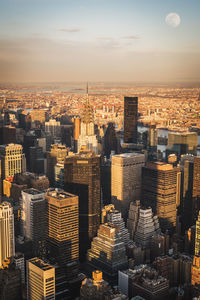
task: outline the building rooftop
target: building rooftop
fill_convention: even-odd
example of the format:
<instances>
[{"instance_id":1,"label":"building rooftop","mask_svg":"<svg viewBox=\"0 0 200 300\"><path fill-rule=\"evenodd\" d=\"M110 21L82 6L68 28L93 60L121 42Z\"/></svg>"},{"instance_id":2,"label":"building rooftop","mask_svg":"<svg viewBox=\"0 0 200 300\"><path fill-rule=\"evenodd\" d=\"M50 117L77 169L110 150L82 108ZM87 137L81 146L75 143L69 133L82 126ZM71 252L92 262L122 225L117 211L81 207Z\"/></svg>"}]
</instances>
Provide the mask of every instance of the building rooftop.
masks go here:
<instances>
[{"instance_id":1,"label":"building rooftop","mask_svg":"<svg viewBox=\"0 0 200 300\"><path fill-rule=\"evenodd\" d=\"M33 258L28 261L30 262L37 267L45 271L49 270L53 268L52 266L46 263L40 259L38 258Z\"/></svg>"},{"instance_id":2,"label":"building rooftop","mask_svg":"<svg viewBox=\"0 0 200 300\"><path fill-rule=\"evenodd\" d=\"M33 188L29 188L31 189L27 189L22 192L32 195L37 195L44 194L44 192L38 190Z\"/></svg>"},{"instance_id":3,"label":"building rooftop","mask_svg":"<svg viewBox=\"0 0 200 300\"><path fill-rule=\"evenodd\" d=\"M56 189L49 189L47 193L47 195L58 200L65 200L63 199L74 197L75 195L69 193L64 191L65 190L54 188Z\"/></svg>"}]
</instances>

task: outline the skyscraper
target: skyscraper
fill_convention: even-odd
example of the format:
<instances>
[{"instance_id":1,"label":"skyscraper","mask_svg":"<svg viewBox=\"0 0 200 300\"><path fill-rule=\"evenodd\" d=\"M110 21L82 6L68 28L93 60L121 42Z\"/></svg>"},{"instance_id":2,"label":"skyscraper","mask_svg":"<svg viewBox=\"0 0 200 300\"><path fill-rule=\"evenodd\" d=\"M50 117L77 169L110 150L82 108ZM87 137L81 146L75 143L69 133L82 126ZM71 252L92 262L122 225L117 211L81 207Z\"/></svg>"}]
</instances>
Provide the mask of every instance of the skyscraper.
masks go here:
<instances>
[{"instance_id":1,"label":"skyscraper","mask_svg":"<svg viewBox=\"0 0 200 300\"><path fill-rule=\"evenodd\" d=\"M9 144L7 145L0 145L0 153L1 165L2 179L13 176L16 174L22 173L26 171L26 163L25 156L23 153L23 149L21 145L17 144Z\"/></svg>"},{"instance_id":2,"label":"skyscraper","mask_svg":"<svg viewBox=\"0 0 200 300\"><path fill-rule=\"evenodd\" d=\"M33 258L27 261L27 298L28 300L43 299L54 300L55 298L55 268L48 264L37 258Z\"/></svg>"},{"instance_id":3,"label":"skyscraper","mask_svg":"<svg viewBox=\"0 0 200 300\"><path fill-rule=\"evenodd\" d=\"M166 229L171 230L176 227L176 206L177 184L177 175L178 169L173 167L172 165L160 162L150 162L142 169L142 204L148 207L152 207L153 213L157 215L159 219L160 223L161 230L165 231Z\"/></svg>"},{"instance_id":4,"label":"skyscraper","mask_svg":"<svg viewBox=\"0 0 200 300\"><path fill-rule=\"evenodd\" d=\"M195 239L195 254L196 256L200 256L200 212L199 210L198 220L197 218L196 224Z\"/></svg>"},{"instance_id":5,"label":"skyscraper","mask_svg":"<svg viewBox=\"0 0 200 300\"><path fill-rule=\"evenodd\" d=\"M138 105L138 98L136 97L124 97L124 143L137 143L137 123Z\"/></svg>"},{"instance_id":6,"label":"skyscraper","mask_svg":"<svg viewBox=\"0 0 200 300\"><path fill-rule=\"evenodd\" d=\"M90 250L88 250L88 261L89 265L93 268L102 270L105 277L108 281L115 284L117 280L118 270L125 269L127 265L127 258L125 250L125 245L123 241L120 233L120 229L118 226L111 223L106 223L100 225L97 236L93 239Z\"/></svg>"},{"instance_id":7,"label":"skyscraper","mask_svg":"<svg viewBox=\"0 0 200 300\"><path fill-rule=\"evenodd\" d=\"M89 249L91 240L96 234L100 223L101 200L100 185L100 156L95 154L91 151L87 150L83 150L78 154L67 156L65 160L64 173L65 189L66 191L79 196L79 226L80 230L79 235L80 251L81 259L83 259L86 253L87 249Z\"/></svg>"},{"instance_id":8,"label":"skyscraper","mask_svg":"<svg viewBox=\"0 0 200 300\"><path fill-rule=\"evenodd\" d=\"M6 202L3 202L0 206L0 268L2 267L3 261L7 258L15 255L15 245L14 226L14 218L13 209L10 203Z\"/></svg>"},{"instance_id":9,"label":"skyscraper","mask_svg":"<svg viewBox=\"0 0 200 300\"><path fill-rule=\"evenodd\" d=\"M43 250L45 239L45 227L46 223L45 218L46 209L45 198L45 192L43 192L32 188L30 189L22 190L20 202L21 210L21 226L23 236L32 240L34 247L34 254L39 255Z\"/></svg>"},{"instance_id":10,"label":"skyscraper","mask_svg":"<svg viewBox=\"0 0 200 300\"><path fill-rule=\"evenodd\" d=\"M167 155L173 153L180 157L180 155L185 154L191 154L196 155L197 153L197 140L198 136L196 132L182 132L176 133L172 132L168 134L168 140L167 151Z\"/></svg>"},{"instance_id":11,"label":"skyscraper","mask_svg":"<svg viewBox=\"0 0 200 300\"><path fill-rule=\"evenodd\" d=\"M67 148L66 147L66 146L58 144L53 144L52 143L50 152L47 152L47 177L48 177L50 182L50 186L54 186L55 182L55 177L54 168L58 162L60 163L64 163L65 158L67 155L69 149Z\"/></svg>"},{"instance_id":12,"label":"skyscraper","mask_svg":"<svg viewBox=\"0 0 200 300\"><path fill-rule=\"evenodd\" d=\"M195 156L197 157L194 157L193 176L193 191L192 198L193 196L192 205L192 215L194 219L196 219L198 215L200 208L200 158L199 156Z\"/></svg>"},{"instance_id":13,"label":"skyscraper","mask_svg":"<svg viewBox=\"0 0 200 300\"><path fill-rule=\"evenodd\" d=\"M87 147L87 149L94 151L97 155L98 153L98 141L94 131L94 114L93 109L90 103L89 102L89 96L87 92L87 94L86 103L85 103L83 111L81 118L80 130L80 134L78 140L78 153L83 145Z\"/></svg>"},{"instance_id":14,"label":"skyscraper","mask_svg":"<svg viewBox=\"0 0 200 300\"><path fill-rule=\"evenodd\" d=\"M141 194L141 190L142 168L145 164L145 155L141 153L126 153L113 156L112 155L111 178L111 196L112 202L115 206L118 211L122 212L122 217L127 217L128 211L130 204L130 202L135 200L140 199Z\"/></svg>"},{"instance_id":15,"label":"skyscraper","mask_svg":"<svg viewBox=\"0 0 200 300\"><path fill-rule=\"evenodd\" d=\"M73 195L62 190L54 189L50 189L47 193L46 197L47 203L47 220L48 224L47 235L47 244L50 252L50 256L61 266L65 268L74 265L74 268L72 268L75 274L71 273L71 278L73 275L77 275L77 270L79 255L79 239L78 206L78 196Z\"/></svg>"}]
</instances>

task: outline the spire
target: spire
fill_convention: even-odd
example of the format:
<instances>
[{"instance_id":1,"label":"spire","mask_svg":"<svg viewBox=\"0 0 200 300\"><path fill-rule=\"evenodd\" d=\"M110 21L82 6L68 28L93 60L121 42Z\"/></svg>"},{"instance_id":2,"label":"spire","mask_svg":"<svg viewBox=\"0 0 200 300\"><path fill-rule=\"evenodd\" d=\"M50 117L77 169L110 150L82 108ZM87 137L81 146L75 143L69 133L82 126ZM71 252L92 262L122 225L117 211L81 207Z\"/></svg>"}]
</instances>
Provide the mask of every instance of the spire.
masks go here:
<instances>
[{"instance_id":1,"label":"spire","mask_svg":"<svg viewBox=\"0 0 200 300\"><path fill-rule=\"evenodd\" d=\"M89 96L88 87L88 83L87 81L86 89L87 99L86 100L86 104L89 104Z\"/></svg>"}]
</instances>

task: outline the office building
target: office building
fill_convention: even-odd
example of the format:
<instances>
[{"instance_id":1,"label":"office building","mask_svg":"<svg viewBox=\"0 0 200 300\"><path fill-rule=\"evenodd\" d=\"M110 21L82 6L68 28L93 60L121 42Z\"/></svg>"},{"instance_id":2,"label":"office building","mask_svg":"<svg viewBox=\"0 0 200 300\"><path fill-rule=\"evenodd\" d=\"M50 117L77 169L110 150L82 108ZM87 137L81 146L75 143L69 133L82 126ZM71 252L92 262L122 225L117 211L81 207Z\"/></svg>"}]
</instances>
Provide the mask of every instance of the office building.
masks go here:
<instances>
[{"instance_id":1,"label":"office building","mask_svg":"<svg viewBox=\"0 0 200 300\"><path fill-rule=\"evenodd\" d=\"M63 163L67 155L69 150L66 146L58 144L54 144L50 146L52 147L51 148L49 152L47 152L47 177L48 177L50 182L50 186L54 186L55 184L55 176L54 169L57 163Z\"/></svg>"},{"instance_id":2,"label":"office building","mask_svg":"<svg viewBox=\"0 0 200 300\"><path fill-rule=\"evenodd\" d=\"M130 235L127 228L125 228L125 223L122 217L120 212L115 209L114 205L111 204L103 207L101 215L102 215L102 223L111 223L116 225L120 228L120 232L122 239L126 246L130 239Z\"/></svg>"},{"instance_id":3,"label":"office building","mask_svg":"<svg viewBox=\"0 0 200 300\"><path fill-rule=\"evenodd\" d=\"M119 143L116 132L115 133L115 128L114 123L109 123L107 128L105 132L104 139L104 145L103 150L104 156L106 156L108 160L110 158L111 152L115 152L113 153L118 154L119 152Z\"/></svg>"},{"instance_id":4,"label":"office building","mask_svg":"<svg viewBox=\"0 0 200 300\"><path fill-rule=\"evenodd\" d=\"M124 97L124 143L137 143L137 123L138 105L138 98L136 97Z\"/></svg>"},{"instance_id":5,"label":"office building","mask_svg":"<svg viewBox=\"0 0 200 300\"><path fill-rule=\"evenodd\" d=\"M130 234L130 238L133 240L134 239L137 226L139 217L140 204L140 200L135 200L135 201L130 203L130 206L128 214L127 225L128 230Z\"/></svg>"},{"instance_id":6,"label":"office building","mask_svg":"<svg viewBox=\"0 0 200 300\"><path fill-rule=\"evenodd\" d=\"M193 263L191 269L191 284L194 285L199 285L200 283L200 256L196 256L196 254L193 259Z\"/></svg>"},{"instance_id":7,"label":"office building","mask_svg":"<svg viewBox=\"0 0 200 300\"><path fill-rule=\"evenodd\" d=\"M2 179L13 176L16 174L22 173L26 171L26 161L25 156L23 153L23 149L21 145L17 144L9 144L7 145L0 145L0 151L1 169Z\"/></svg>"},{"instance_id":8,"label":"office building","mask_svg":"<svg viewBox=\"0 0 200 300\"><path fill-rule=\"evenodd\" d=\"M50 257L53 258L56 263L63 267L71 270L71 277L76 276L78 271L79 249L79 225L78 196L73 195L62 190L55 189L51 189L46 193L47 208L47 220L48 224L47 233L47 245L50 253Z\"/></svg>"},{"instance_id":9,"label":"office building","mask_svg":"<svg viewBox=\"0 0 200 300\"><path fill-rule=\"evenodd\" d=\"M87 97L81 117L80 132L77 145L77 151L80 152L82 146L86 147L87 149L92 151L97 154L98 154L98 141L94 131L94 116L93 109L90 103L89 102L89 97L87 93Z\"/></svg>"},{"instance_id":10,"label":"office building","mask_svg":"<svg viewBox=\"0 0 200 300\"><path fill-rule=\"evenodd\" d=\"M55 187L59 188L64 189L64 160L63 162L59 162L55 165L54 170L55 186Z\"/></svg>"},{"instance_id":11,"label":"office building","mask_svg":"<svg viewBox=\"0 0 200 300\"><path fill-rule=\"evenodd\" d=\"M51 133L51 135L55 138L56 138L60 137L61 133L61 131L60 122L53 119L52 119L47 122L45 122L45 132Z\"/></svg>"},{"instance_id":12,"label":"office building","mask_svg":"<svg viewBox=\"0 0 200 300\"><path fill-rule=\"evenodd\" d=\"M19 252L15 253L15 255L13 259L13 261L17 269L19 269L21 272L21 282L24 286L25 282L25 265L24 254Z\"/></svg>"},{"instance_id":13,"label":"office building","mask_svg":"<svg viewBox=\"0 0 200 300\"><path fill-rule=\"evenodd\" d=\"M193 175L193 192L192 196L193 198L192 209L192 213L193 219L197 219L200 208L200 158L199 156L195 156L197 157L194 157Z\"/></svg>"},{"instance_id":14,"label":"office building","mask_svg":"<svg viewBox=\"0 0 200 300\"><path fill-rule=\"evenodd\" d=\"M111 223L104 223L106 224L101 224L98 230L97 237L94 237L91 244L91 248L88 252L88 262L89 266L93 269L101 269L106 280L112 284L117 282L118 270L125 269L128 265L127 258L125 250L125 245L123 241L120 233L120 229L118 226Z\"/></svg>"},{"instance_id":15,"label":"office building","mask_svg":"<svg viewBox=\"0 0 200 300\"><path fill-rule=\"evenodd\" d=\"M180 133L173 132L169 132L168 136L167 155L175 153L178 157L179 157L184 154L190 154L197 155L197 133L195 132L178 132Z\"/></svg>"},{"instance_id":16,"label":"office building","mask_svg":"<svg viewBox=\"0 0 200 300\"><path fill-rule=\"evenodd\" d=\"M32 188L30 189L22 190L20 202L21 210L21 231L23 236L27 238L32 240L33 242L34 251L35 255L43 255L41 254L44 250L46 222L45 217L46 210L45 197L45 192L43 192Z\"/></svg>"},{"instance_id":17,"label":"office building","mask_svg":"<svg viewBox=\"0 0 200 300\"><path fill-rule=\"evenodd\" d=\"M146 265L139 265L134 267L134 269L130 269L119 271L118 284L119 288L123 294L127 295L130 299L135 296L140 296L145 299L152 300L161 300L159 299L168 300L169 298L169 280L163 277L158 275L158 272L154 269Z\"/></svg>"},{"instance_id":18,"label":"office building","mask_svg":"<svg viewBox=\"0 0 200 300\"><path fill-rule=\"evenodd\" d=\"M151 244L152 236L155 234L159 234L160 232L159 222L157 216L153 216L152 210L151 208L145 209L140 208L139 211L139 217L136 229L134 240L137 244L145 248L150 248Z\"/></svg>"},{"instance_id":19,"label":"office building","mask_svg":"<svg viewBox=\"0 0 200 300\"><path fill-rule=\"evenodd\" d=\"M3 265L4 260L15 255L15 244L14 225L14 218L13 209L10 203L6 202L2 202L0 205L0 234L1 232L0 241L0 269Z\"/></svg>"},{"instance_id":20,"label":"office building","mask_svg":"<svg viewBox=\"0 0 200 300\"><path fill-rule=\"evenodd\" d=\"M181 188L177 186L177 177L178 169L173 167L172 165L160 162L150 162L142 169L142 204L148 207L152 207L153 213L157 215L159 219L161 229L164 233L166 229L172 231L176 228L176 212L177 190Z\"/></svg>"},{"instance_id":21,"label":"office building","mask_svg":"<svg viewBox=\"0 0 200 300\"><path fill-rule=\"evenodd\" d=\"M2 269L0 269L0 299L5 300L21 300L22 298L22 290L21 277L21 273L19 269L14 266L16 265L12 264L7 267L8 268Z\"/></svg>"},{"instance_id":22,"label":"office building","mask_svg":"<svg viewBox=\"0 0 200 300\"><path fill-rule=\"evenodd\" d=\"M100 182L100 156L95 154L91 151L83 149L79 154L70 155L66 157L65 162L64 169L64 173L65 189L66 191L79 196L79 226L80 230L79 235L79 239L81 259L85 257L87 250L89 249L92 238L96 235L100 222L101 203Z\"/></svg>"},{"instance_id":23,"label":"office building","mask_svg":"<svg viewBox=\"0 0 200 300\"><path fill-rule=\"evenodd\" d=\"M12 143L16 143L16 128L11 126L0 126L0 145L8 144Z\"/></svg>"},{"instance_id":24,"label":"office building","mask_svg":"<svg viewBox=\"0 0 200 300\"><path fill-rule=\"evenodd\" d=\"M37 258L33 258L27 261L27 300L43 299L54 300L55 298L55 268L48 264Z\"/></svg>"},{"instance_id":25,"label":"office building","mask_svg":"<svg viewBox=\"0 0 200 300\"><path fill-rule=\"evenodd\" d=\"M131 202L135 200L140 199L141 195L142 168L145 164L145 155L141 153L126 153L112 156L111 177L111 192L112 202L115 206L116 209L122 212L122 216L126 218L128 214L129 207Z\"/></svg>"},{"instance_id":26,"label":"office building","mask_svg":"<svg viewBox=\"0 0 200 300\"><path fill-rule=\"evenodd\" d=\"M199 210L198 220L197 218L196 224L195 239L195 254L196 256L200 256L200 212Z\"/></svg>"},{"instance_id":27,"label":"office building","mask_svg":"<svg viewBox=\"0 0 200 300\"><path fill-rule=\"evenodd\" d=\"M43 148L38 146L34 146L29 148L30 162L30 164L29 171L38 174L44 174L44 157Z\"/></svg>"}]
</instances>

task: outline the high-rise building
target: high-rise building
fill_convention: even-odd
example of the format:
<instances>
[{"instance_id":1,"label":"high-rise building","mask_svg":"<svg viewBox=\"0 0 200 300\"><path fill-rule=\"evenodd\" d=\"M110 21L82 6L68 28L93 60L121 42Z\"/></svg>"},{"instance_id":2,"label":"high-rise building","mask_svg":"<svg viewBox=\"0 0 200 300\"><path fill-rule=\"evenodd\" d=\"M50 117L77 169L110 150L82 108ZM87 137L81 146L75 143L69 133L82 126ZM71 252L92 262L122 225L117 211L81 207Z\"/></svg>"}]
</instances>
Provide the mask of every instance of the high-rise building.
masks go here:
<instances>
[{"instance_id":1,"label":"high-rise building","mask_svg":"<svg viewBox=\"0 0 200 300\"><path fill-rule=\"evenodd\" d=\"M25 156L23 153L23 149L21 145L17 144L9 144L7 145L0 145L0 155L1 165L2 179L13 176L16 174L22 173L26 171L26 161Z\"/></svg>"},{"instance_id":2,"label":"high-rise building","mask_svg":"<svg viewBox=\"0 0 200 300\"><path fill-rule=\"evenodd\" d=\"M139 211L139 217L134 240L135 242L143 247L150 248L151 244L152 236L157 233L158 235L160 232L159 222L157 216L153 216L152 209L150 208L144 209L140 208Z\"/></svg>"},{"instance_id":3,"label":"high-rise building","mask_svg":"<svg viewBox=\"0 0 200 300\"><path fill-rule=\"evenodd\" d=\"M88 264L94 269L98 269L102 270L105 278L111 283L116 283L117 280L118 270L125 269L127 265L127 258L125 250L125 245L123 241L120 233L120 229L118 226L111 223L104 223L106 224L101 224L98 230L97 237L94 237L93 242L92 240L91 248L88 252Z\"/></svg>"},{"instance_id":4,"label":"high-rise building","mask_svg":"<svg viewBox=\"0 0 200 300\"><path fill-rule=\"evenodd\" d=\"M142 204L148 207L152 207L153 213L158 216L162 232L163 231L168 230L173 231L176 225L176 212L177 190L177 177L178 169L173 167L173 165L168 164L160 162L150 162L142 169Z\"/></svg>"},{"instance_id":5,"label":"high-rise building","mask_svg":"<svg viewBox=\"0 0 200 300\"><path fill-rule=\"evenodd\" d=\"M33 258L27 261L27 299L29 300L42 299L55 300L55 268L48 264L37 258Z\"/></svg>"},{"instance_id":6,"label":"high-rise building","mask_svg":"<svg viewBox=\"0 0 200 300\"><path fill-rule=\"evenodd\" d=\"M0 145L12 143L16 143L16 128L11 126L0 126Z\"/></svg>"},{"instance_id":7,"label":"high-rise building","mask_svg":"<svg viewBox=\"0 0 200 300\"><path fill-rule=\"evenodd\" d=\"M117 136L115 130L114 123L109 123L104 136L104 149L103 147L104 156L106 156L109 160L111 153L111 151L114 151L115 154L118 154L119 152L119 144Z\"/></svg>"},{"instance_id":8,"label":"high-rise building","mask_svg":"<svg viewBox=\"0 0 200 300\"><path fill-rule=\"evenodd\" d=\"M195 254L196 256L200 256L200 212L199 210L198 220L197 218L196 224L195 239Z\"/></svg>"},{"instance_id":9,"label":"high-rise building","mask_svg":"<svg viewBox=\"0 0 200 300\"><path fill-rule=\"evenodd\" d=\"M47 220L48 224L47 233L47 245L49 249L50 253L50 257L61 266L68 268L74 266L74 270L71 274L71 278L73 275L77 275L78 262L79 256L79 233L78 200L78 196L73 195L62 190L56 189L50 189L47 193L46 197L47 203Z\"/></svg>"},{"instance_id":10,"label":"high-rise building","mask_svg":"<svg viewBox=\"0 0 200 300\"><path fill-rule=\"evenodd\" d=\"M20 300L24 298L22 298L22 294L21 275L20 269L16 268L14 264L10 264L7 268L3 269L0 269L0 299L3 300Z\"/></svg>"},{"instance_id":11,"label":"high-rise building","mask_svg":"<svg viewBox=\"0 0 200 300\"><path fill-rule=\"evenodd\" d=\"M14 225L14 218L13 209L10 203L6 202L2 202L2 204L0 204L0 268L2 267L3 263L4 260L15 255L15 244Z\"/></svg>"},{"instance_id":12,"label":"high-rise building","mask_svg":"<svg viewBox=\"0 0 200 300\"><path fill-rule=\"evenodd\" d=\"M100 184L100 156L95 154L91 151L87 150L83 150L78 154L67 156L65 160L64 171L65 190L70 193L75 194L79 196L79 226L80 230L79 233L80 255L81 261L85 256L88 249L89 249L92 238L96 235L100 222L101 201Z\"/></svg>"},{"instance_id":13,"label":"high-rise building","mask_svg":"<svg viewBox=\"0 0 200 300\"><path fill-rule=\"evenodd\" d=\"M138 98L136 97L124 97L124 143L137 143L137 123L138 105Z\"/></svg>"},{"instance_id":14,"label":"high-rise building","mask_svg":"<svg viewBox=\"0 0 200 300\"><path fill-rule=\"evenodd\" d=\"M145 164L145 155L141 153L126 153L112 156L111 177L111 192L112 202L115 206L115 208L121 212L123 217L127 217L129 207L131 202L135 200L140 199L141 195L142 168Z\"/></svg>"},{"instance_id":15,"label":"high-rise building","mask_svg":"<svg viewBox=\"0 0 200 300\"><path fill-rule=\"evenodd\" d=\"M104 206L102 210L102 223L111 223L116 225L120 228L120 232L122 239L125 244L126 245L130 240L130 235L127 228L125 228L125 223L121 215L121 212L117 211L114 206L115 205L109 204L111 205Z\"/></svg>"},{"instance_id":16,"label":"high-rise building","mask_svg":"<svg viewBox=\"0 0 200 300\"><path fill-rule=\"evenodd\" d=\"M134 238L137 226L139 217L140 204L140 200L136 200L136 201L130 203L129 214L128 212L127 227L130 234L131 239L133 240Z\"/></svg>"},{"instance_id":17,"label":"high-rise building","mask_svg":"<svg viewBox=\"0 0 200 300\"><path fill-rule=\"evenodd\" d=\"M197 136L198 136L196 132L180 132L178 133L174 132L170 132L168 135L167 155L173 153L174 153L179 157L183 154L191 154L196 155L197 153Z\"/></svg>"},{"instance_id":18,"label":"high-rise building","mask_svg":"<svg viewBox=\"0 0 200 300\"><path fill-rule=\"evenodd\" d=\"M86 102L84 106L83 112L81 117L80 132L80 136L79 134L77 149L79 153L80 151L82 146L86 146L88 150L91 150L97 154L98 154L98 141L94 131L94 116L93 109L90 103L89 102L89 95L87 94Z\"/></svg>"},{"instance_id":19,"label":"high-rise building","mask_svg":"<svg viewBox=\"0 0 200 300\"><path fill-rule=\"evenodd\" d=\"M25 267L24 254L22 253L17 252L14 257L13 259L14 265L15 263L16 268L20 269L21 273L21 283L24 284L25 284Z\"/></svg>"},{"instance_id":20,"label":"high-rise building","mask_svg":"<svg viewBox=\"0 0 200 300\"><path fill-rule=\"evenodd\" d=\"M128 299L136 299L132 296L140 296L145 299L154 300L158 300L162 299L165 300L169 299L169 280L163 277L158 275L158 272L154 269L144 264L136 266L134 269L130 269L119 271L118 285L122 293L130 297Z\"/></svg>"},{"instance_id":21,"label":"high-rise building","mask_svg":"<svg viewBox=\"0 0 200 300\"><path fill-rule=\"evenodd\" d=\"M200 158L199 156L195 156L197 157L194 157L193 175L193 191L192 198L193 196L192 207L192 213L193 219L197 219L200 208Z\"/></svg>"},{"instance_id":22,"label":"high-rise building","mask_svg":"<svg viewBox=\"0 0 200 300\"><path fill-rule=\"evenodd\" d=\"M43 192L32 188L30 189L22 190L20 202L21 210L21 229L23 236L32 240L33 241L34 249L35 254L40 255L42 251L44 251L43 247L45 242L45 230L46 222L45 217L46 209L45 196L45 192Z\"/></svg>"},{"instance_id":23,"label":"high-rise building","mask_svg":"<svg viewBox=\"0 0 200 300\"><path fill-rule=\"evenodd\" d=\"M191 284L194 285L199 285L200 283L200 256L196 256L196 254L193 259L193 263L191 269Z\"/></svg>"},{"instance_id":24,"label":"high-rise building","mask_svg":"<svg viewBox=\"0 0 200 300\"><path fill-rule=\"evenodd\" d=\"M58 144L53 144L52 143L50 152L47 152L47 177L48 177L50 182L50 186L54 186L55 184L55 178L54 167L55 167L57 163L64 163L65 158L67 155L69 150L66 146Z\"/></svg>"},{"instance_id":25,"label":"high-rise building","mask_svg":"<svg viewBox=\"0 0 200 300\"><path fill-rule=\"evenodd\" d=\"M30 147L29 150L30 160L30 164L29 171L38 174L44 174L44 157L43 148L38 146L33 146L35 147Z\"/></svg>"},{"instance_id":26,"label":"high-rise building","mask_svg":"<svg viewBox=\"0 0 200 300\"><path fill-rule=\"evenodd\" d=\"M45 122L45 132L50 132L52 136L56 138L59 137L60 137L61 133L61 131L60 122L53 119L52 119L47 122Z\"/></svg>"}]
</instances>

